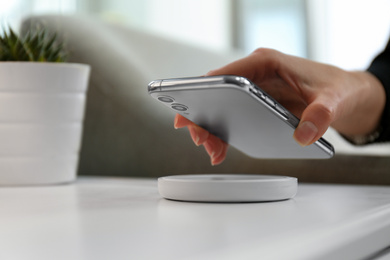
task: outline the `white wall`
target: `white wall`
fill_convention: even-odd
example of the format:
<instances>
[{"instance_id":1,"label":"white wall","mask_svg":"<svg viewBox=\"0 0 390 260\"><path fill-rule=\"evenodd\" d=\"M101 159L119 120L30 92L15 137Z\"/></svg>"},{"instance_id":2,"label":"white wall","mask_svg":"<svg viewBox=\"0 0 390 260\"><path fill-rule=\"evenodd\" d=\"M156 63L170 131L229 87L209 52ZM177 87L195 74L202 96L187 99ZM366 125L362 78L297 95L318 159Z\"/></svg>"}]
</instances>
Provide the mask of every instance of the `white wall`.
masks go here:
<instances>
[{"instance_id":1,"label":"white wall","mask_svg":"<svg viewBox=\"0 0 390 260\"><path fill-rule=\"evenodd\" d=\"M109 1L100 1L99 5L100 13L104 18L119 22L130 24L139 28L195 45L214 50L225 50L230 48L231 41L230 20L230 1L224 0L145 0L141 1L137 0L111 0Z\"/></svg>"},{"instance_id":2,"label":"white wall","mask_svg":"<svg viewBox=\"0 0 390 260\"><path fill-rule=\"evenodd\" d=\"M320 61L336 65L346 69L361 69L366 67L374 56L383 48L390 34L390 0L306 0L309 21L308 26L309 48L307 52L304 28L299 28L299 22L292 26L298 17L289 17L285 11L287 3L299 2L290 0L271 2L275 0L262 0L254 3L259 6L259 11L253 9L248 17L252 17L247 24L246 42L243 46L245 52L249 52L257 47L264 46L278 49L295 55L304 56ZM108 20L128 24L146 30L210 49L220 51L229 50L232 46L232 2L227 0L57 0L0 0L0 23L14 25L23 17L30 14L52 13L65 14L78 12L98 15ZM234 0L236 4L241 3L245 4L244 0ZM268 8L272 2L272 9Z\"/></svg>"},{"instance_id":3,"label":"white wall","mask_svg":"<svg viewBox=\"0 0 390 260\"><path fill-rule=\"evenodd\" d=\"M231 47L230 14L230 1L226 0L116 0L0 0L0 22L10 24L14 27L18 27L20 20L24 17L33 14L42 14L51 13L60 14L83 13L94 14L111 21L127 24L133 26L195 45L198 45L212 50L223 51L227 50Z\"/></svg>"},{"instance_id":4,"label":"white wall","mask_svg":"<svg viewBox=\"0 0 390 260\"><path fill-rule=\"evenodd\" d=\"M0 0L0 25L11 25L16 31L19 26L21 20L25 17L32 14L43 14L47 13L68 14L75 13L77 10L77 0Z\"/></svg>"},{"instance_id":5,"label":"white wall","mask_svg":"<svg viewBox=\"0 0 390 260\"><path fill-rule=\"evenodd\" d=\"M307 57L305 11L305 2L301 0L250 0L243 0L235 2L239 6L239 11L237 19L239 23L236 37L240 37L237 41L239 46L243 49L245 53L249 53L260 47L266 47L276 49L282 52L302 57Z\"/></svg>"},{"instance_id":6,"label":"white wall","mask_svg":"<svg viewBox=\"0 0 390 260\"><path fill-rule=\"evenodd\" d=\"M149 5L148 20L150 24L150 29L157 33L164 34L171 37L183 40L190 43L217 50L225 50L229 49L231 43L230 38L230 1L222 0L150 0Z\"/></svg>"},{"instance_id":7,"label":"white wall","mask_svg":"<svg viewBox=\"0 0 390 260\"><path fill-rule=\"evenodd\" d=\"M385 47L390 35L390 0L308 0L309 27L309 31L311 46L311 58L320 61L336 65L346 69L365 69L375 55Z\"/></svg>"}]
</instances>

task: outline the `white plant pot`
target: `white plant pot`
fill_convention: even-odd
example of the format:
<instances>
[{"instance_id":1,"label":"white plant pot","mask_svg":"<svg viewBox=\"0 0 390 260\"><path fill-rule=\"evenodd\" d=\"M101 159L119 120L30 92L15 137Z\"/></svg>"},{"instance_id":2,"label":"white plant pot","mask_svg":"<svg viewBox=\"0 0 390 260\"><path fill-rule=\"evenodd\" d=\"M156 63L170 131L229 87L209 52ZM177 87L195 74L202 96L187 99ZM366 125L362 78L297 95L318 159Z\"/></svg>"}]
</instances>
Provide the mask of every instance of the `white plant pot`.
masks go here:
<instances>
[{"instance_id":1,"label":"white plant pot","mask_svg":"<svg viewBox=\"0 0 390 260\"><path fill-rule=\"evenodd\" d=\"M76 178L82 132L82 128L90 69L89 65L66 63L6 62L0 62L0 185L41 185L71 182Z\"/></svg>"}]
</instances>

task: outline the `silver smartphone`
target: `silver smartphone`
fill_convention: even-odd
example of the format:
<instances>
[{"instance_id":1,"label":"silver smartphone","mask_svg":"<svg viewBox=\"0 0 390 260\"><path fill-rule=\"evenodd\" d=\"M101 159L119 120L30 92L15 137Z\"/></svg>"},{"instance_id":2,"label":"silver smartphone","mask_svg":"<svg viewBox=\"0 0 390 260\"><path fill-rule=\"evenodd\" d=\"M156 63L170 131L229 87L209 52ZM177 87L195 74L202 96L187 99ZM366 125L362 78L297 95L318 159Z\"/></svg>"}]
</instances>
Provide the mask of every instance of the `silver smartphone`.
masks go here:
<instances>
[{"instance_id":1,"label":"silver smartphone","mask_svg":"<svg viewBox=\"0 0 390 260\"><path fill-rule=\"evenodd\" d=\"M182 78L156 80L149 83L148 92L157 101L202 127L249 156L257 158L318 159L331 158L334 154L334 147L328 142L323 137L310 146L302 147L296 143L293 137L293 133L300 120L259 87L244 77L228 75L218 76Z\"/></svg>"}]
</instances>

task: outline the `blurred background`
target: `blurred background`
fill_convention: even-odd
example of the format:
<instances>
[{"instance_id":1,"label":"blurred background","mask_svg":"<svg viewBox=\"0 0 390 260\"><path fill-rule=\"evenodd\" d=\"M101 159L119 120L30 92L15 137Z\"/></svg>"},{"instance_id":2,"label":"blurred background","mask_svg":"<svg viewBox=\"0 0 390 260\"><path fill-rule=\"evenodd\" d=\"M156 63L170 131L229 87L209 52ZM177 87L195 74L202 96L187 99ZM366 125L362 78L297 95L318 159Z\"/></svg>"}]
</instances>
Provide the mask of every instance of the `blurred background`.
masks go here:
<instances>
[{"instance_id":1,"label":"blurred background","mask_svg":"<svg viewBox=\"0 0 390 260\"><path fill-rule=\"evenodd\" d=\"M334 131L328 131L325 138L335 146L338 155L330 160L270 160L254 160L232 149L225 163L217 167L211 167L205 152L192 144L187 132L174 130L172 126L174 112L157 108L161 104L153 103L144 88L150 80L158 78L197 75L250 53L258 47L270 47L286 53L335 65L348 70L365 69L374 57L385 47L390 35L390 0L136 0L0 0L0 29L9 24L18 29L23 20L33 15L55 15L46 19L48 27L62 32L72 51L72 60L93 66L88 94L79 169L80 175L155 176L205 172L235 172L276 174L294 176L305 182L321 182L390 184L389 163L390 146L381 144L356 147L347 142ZM63 30L56 23L57 19L62 21ZM151 152L158 155L150 162ZM60 20L56 15L65 15Z\"/></svg>"},{"instance_id":2,"label":"blurred background","mask_svg":"<svg viewBox=\"0 0 390 260\"><path fill-rule=\"evenodd\" d=\"M258 47L270 47L291 54L336 65L346 69L364 69L370 61L385 45L388 39L390 31L390 20L389 16L390 0L145 0L141 1L137 0L0 0L0 19L2 25L11 24L14 28L18 27L22 19L31 15L44 14L60 14L65 15L78 14L95 16L108 21L123 24L212 50L222 52L233 50L238 50L248 54Z\"/></svg>"}]
</instances>

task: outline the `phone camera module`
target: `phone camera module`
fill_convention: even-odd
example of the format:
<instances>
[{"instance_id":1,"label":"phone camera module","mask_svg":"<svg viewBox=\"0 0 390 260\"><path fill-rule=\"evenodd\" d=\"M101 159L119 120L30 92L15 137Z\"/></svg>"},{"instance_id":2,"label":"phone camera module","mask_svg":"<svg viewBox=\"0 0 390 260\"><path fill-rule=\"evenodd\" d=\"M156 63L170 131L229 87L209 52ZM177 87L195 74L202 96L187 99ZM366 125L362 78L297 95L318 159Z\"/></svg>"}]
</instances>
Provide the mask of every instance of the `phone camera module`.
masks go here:
<instances>
[{"instance_id":1,"label":"phone camera module","mask_svg":"<svg viewBox=\"0 0 390 260\"><path fill-rule=\"evenodd\" d=\"M175 101L174 100L172 97L166 96L159 96L157 99L160 101L167 103L171 103Z\"/></svg>"},{"instance_id":2,"label":"phone camera module","mask_svg":"<svg viewBox=\"0 0 390 260\"><path fill-rule=\"evenodd\" d=\"M171 105L171 108L178 111L183 112L188 110L188 107L182 104L175 103Z\"/></svg>"}]
</instances>

